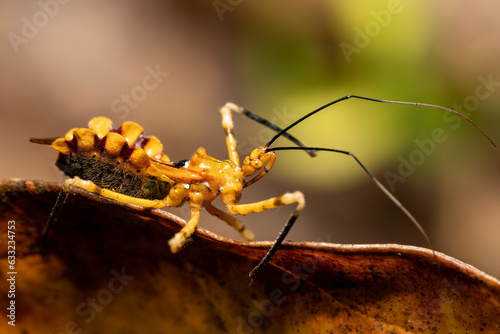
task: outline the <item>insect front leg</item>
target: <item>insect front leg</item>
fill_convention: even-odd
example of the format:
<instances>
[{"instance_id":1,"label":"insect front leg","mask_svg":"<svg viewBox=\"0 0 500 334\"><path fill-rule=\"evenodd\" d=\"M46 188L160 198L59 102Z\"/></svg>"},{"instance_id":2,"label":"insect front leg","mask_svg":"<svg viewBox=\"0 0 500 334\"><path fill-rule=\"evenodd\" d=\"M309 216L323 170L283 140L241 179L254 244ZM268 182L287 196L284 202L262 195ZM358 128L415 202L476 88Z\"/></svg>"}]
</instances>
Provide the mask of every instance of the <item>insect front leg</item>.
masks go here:
<instances>
[{"instance_id":1,"label":"insect front leg","mask_svg":"<svg viewBox=\"0 0 500 334\"><path fill-rule=\"evenodd\" d=\"M276 208L282 205L287 205L295 203L298 205L292 214L289 219L280 232L272 247L269 250L265 256L255 268L249 274L251 280L250 285L255 276L272 258L283 242L294 223L304 208L305 206L305 198L302 192L298 191L291 193L287 193L281 196L254 203L244 204L227 204L228 210L233 214L243 215L261 212L267 210Z\"/></svg>"},{"instance_id":2,"label":"insect front leg","mask_svg":"<svg viewBox=\"0 0 500 334\"><path fill-rule=\"evenodd\" d=\"M236 111L241 108L232 103L228 102L220 110L222 117L222 125L224 129L226 138L226 144L228 149L229 159L234 162L239 167L239 156L237 150L237 143L233 131L234 125L232 117L232 111Z\"/></svg>"}]
</instances>

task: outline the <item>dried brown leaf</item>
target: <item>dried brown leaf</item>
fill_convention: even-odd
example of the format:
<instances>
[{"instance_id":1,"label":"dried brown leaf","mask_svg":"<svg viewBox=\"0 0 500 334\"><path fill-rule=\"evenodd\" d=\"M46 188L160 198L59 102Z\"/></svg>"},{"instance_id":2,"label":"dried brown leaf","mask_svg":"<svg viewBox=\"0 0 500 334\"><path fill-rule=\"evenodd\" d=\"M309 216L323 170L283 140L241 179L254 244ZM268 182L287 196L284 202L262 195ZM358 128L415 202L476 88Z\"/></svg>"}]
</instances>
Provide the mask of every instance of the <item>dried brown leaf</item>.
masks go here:
<instances>
[{"instance_id":1,"label":"dried brown leaf","mask_svg":"<svg viewBox=\"0 0 500 334\"><path fill-rule=\"evenodd\" d=\"M287 242L269 265L257 276L253 286L249 288L249 272L270 246L270 242L237 242L198 228L191 244L177 254L171 254L167 242L185 222L165 211L146 209L113 201L76 189L71 194L50 234L47 245L41 242L40 235L60 186L41 182L16 180L0 182L0 277L0 302L3 313L9 304L7 277L7 222L14 219L16 228L15 300L16 310L15 327L9 325L7 316L0 321L0 333L243 333L449 333L500 333L500 282L472 267L445 255L420 248L396 245L345 245L305 242Z\"/></svg>"}]
</instances>

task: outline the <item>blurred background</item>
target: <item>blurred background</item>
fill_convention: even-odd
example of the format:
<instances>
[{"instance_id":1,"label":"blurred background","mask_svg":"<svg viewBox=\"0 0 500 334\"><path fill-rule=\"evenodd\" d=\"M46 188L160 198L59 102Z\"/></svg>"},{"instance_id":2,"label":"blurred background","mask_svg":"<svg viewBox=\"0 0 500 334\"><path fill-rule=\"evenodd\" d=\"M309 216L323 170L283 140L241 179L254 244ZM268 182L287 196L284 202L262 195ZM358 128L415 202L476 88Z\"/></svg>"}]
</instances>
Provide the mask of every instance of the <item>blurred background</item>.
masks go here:
<instances>
[{"instance_id":1,"label":"blurred background","mask_svg":"<svg viewBox=\"0 0 500 334\"><path fill-rule=\"evenodd\" d=\"M49 0L16 2L0 1L0 106L1 178L13 177L61 182L64 178L54 165L57 153L50 148L29 143L29 138L62 136L73 127L85 127L91 118L100 115L111 118L117 127L127 119L143 125L146 135L156 135L173 161L189 158L200 145L216 158L228 158L218 109L230 100L282 126L326 103L350 93L377 98L430 103L463 110L500 145L500 3L496 0L419 2L405 0L361 1L191 1L65 1ZM404 204L423 225L436 249L500 278L500 154L472 126L434 109L350 100L330 108L294 128L291 133L309 145L352 151ZM292 240L343 243L392 243L427 246L417 229L371 181L351 157L323 152L313 159L301 151L279 152L273 172L244 192L242 203L254 202L297 189L306 193L307 207L289 235ZM240 219L262 240L274 240L293 208L282 208ZM235 131L242 157L271 138L272 132L237 114ZM241 239L233 230L204 212L200 226L228 237ZM185 218L190 215L186 208L169 210ZM292 145L282 139L276 145ZM220 198L214 204L222 208Z\"/></svg>"}]
</instances>

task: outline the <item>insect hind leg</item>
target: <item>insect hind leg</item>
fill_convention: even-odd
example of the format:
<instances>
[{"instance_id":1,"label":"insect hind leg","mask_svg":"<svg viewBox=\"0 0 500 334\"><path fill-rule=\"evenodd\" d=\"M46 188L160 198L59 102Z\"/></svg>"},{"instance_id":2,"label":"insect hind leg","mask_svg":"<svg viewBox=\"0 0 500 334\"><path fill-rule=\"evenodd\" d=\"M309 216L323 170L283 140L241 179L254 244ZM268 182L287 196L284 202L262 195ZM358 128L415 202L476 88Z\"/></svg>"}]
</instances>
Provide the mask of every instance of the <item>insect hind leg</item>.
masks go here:
<instances>
[{"instance_id":1,"label":"insect hind leg","mask_svg":"<svg viewBox=\"0 0 500 334\"><path fill-rule=\"evenodd\" d=\"M49 217L46 223L42 232L42 241L44 242L47 240L50 229L57 220L60 213L67 199L69 194L69 190L71 183L71 179L64 181L62 190L58 194L56 201L50 212Z\"/></svg>"},{"instance_id":2,"label":"insect hind leg","mask_svg":"<svg viewBox=\"0 0 500 334\"><path fill-rule=\"evenodd\" d=\"M118 201L118 202L132 204L149 208L163 208L166 204L166 200L151 200L129 196L111 190L98 187L98 186L91 181L81 179L75 176L76 177L64 181L63 188L59 194L49 216L48 220L42 232L42 240L46 240L51 227L56 220L59 214L66 201L70 191L70 187L73 186L83 189L89 192L103 196L110 199Z\"/></svg>"}]
</instances>

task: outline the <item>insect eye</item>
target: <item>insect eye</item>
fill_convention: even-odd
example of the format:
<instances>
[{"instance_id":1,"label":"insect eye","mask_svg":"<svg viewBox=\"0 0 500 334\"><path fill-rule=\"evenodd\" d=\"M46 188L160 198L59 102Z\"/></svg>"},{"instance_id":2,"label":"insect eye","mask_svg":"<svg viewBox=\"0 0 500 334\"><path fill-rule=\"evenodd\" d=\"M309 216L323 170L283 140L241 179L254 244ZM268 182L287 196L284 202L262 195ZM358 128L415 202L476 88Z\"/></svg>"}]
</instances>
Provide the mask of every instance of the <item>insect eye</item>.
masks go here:
<instances>
[{"instance_id":1,"label":"insect eye","mask_svg":"<svg viewBox=\"0 0 500 334\"><path fill-rule=\"evenodd\" d=\"M120 163L120 161L118 159L116 162L116 165L119 165Z\"/></svg>"},{"instance_id":2,"label":"insect eye","mask_svg":"<svg viewBox=\"0 0 500 334\"><path fill-rule=\"evenodd\" d=\"M95 153L92 155L93 156L91 157L95 159L97 156L97 154Z\"/></svg>"},{"instance_id":3,"label":"insect eye","mask_svg":"<svg viewBox=\"0 0 500 334\"><path fill-rule=\"evenodd\" d=\"M255 169L259 169L261 168L263 164L261 160L256 159L251 162L253 168L254 167Z\"/></svg>"},{"instance_id":4,"label":"insect eye","mask_svg":"<svg viewBox=\"0 0 500 334\"><path fill-rule=\"evenodd\" d=\"M139 173L142 171L139 169L138 168L136 172Z\"/></svg>"}]
</instances>

